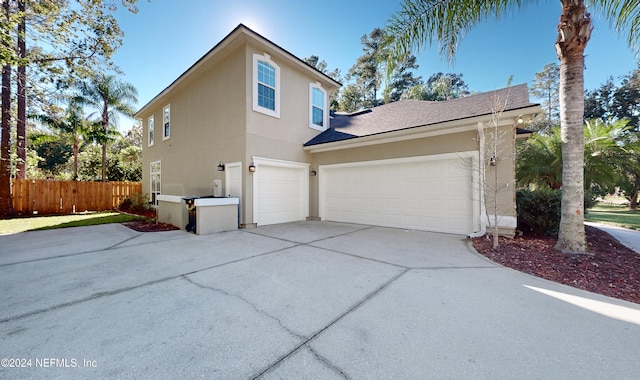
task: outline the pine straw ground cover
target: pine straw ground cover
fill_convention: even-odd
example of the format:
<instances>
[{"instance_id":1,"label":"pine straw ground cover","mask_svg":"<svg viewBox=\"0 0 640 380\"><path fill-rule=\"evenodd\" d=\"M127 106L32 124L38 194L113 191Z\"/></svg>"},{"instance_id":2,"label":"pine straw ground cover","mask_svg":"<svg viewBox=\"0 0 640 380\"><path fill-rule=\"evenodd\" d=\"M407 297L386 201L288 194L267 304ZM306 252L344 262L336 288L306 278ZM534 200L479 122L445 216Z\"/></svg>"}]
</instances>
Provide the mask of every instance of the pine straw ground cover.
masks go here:
<instances>
[{"instance_id":1,"label":"pine straw ground cover","mask_svg":"<svg viewBox=\"0 0 640 380\"><path fill-rule=\"evenodd\" d=\"M521 236L510 239L500 237L498 249L492 249L492 241L486 237L476 238L472 241L473 245L478 252L495 262L522 272L592 292L640 304L640 255L620 243L608 233L591 226L585 226L590 254L566 254L554 249L556 239L549 237Z\"/></svg>"}]
</instances>

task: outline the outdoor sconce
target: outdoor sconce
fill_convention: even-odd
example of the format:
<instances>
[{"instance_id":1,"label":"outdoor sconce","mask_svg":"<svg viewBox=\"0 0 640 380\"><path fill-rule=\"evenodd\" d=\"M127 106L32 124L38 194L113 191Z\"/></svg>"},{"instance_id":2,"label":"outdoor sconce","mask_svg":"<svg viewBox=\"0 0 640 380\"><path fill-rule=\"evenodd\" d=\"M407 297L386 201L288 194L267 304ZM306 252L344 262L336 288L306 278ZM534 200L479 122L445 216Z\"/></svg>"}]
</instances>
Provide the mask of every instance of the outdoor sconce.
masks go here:
<instances>
[{"instance_id":1,"label":"outdoor sconce","mask_svg":"<svg viewBox=\"0 0 640 380\"><path fill-rule=\"evenodd\" d=\"M251 162L248 168L249 170L249 172L254 172L256 171L256 167L253 162Z\"/></svg>"},{"instance_id":2,"label":"outdoor sconce","mask_svg":"<svg viewBox=\"0 0 640 380\"><path fill-rule=\"evenodd\" d=\"M219 162L217 166L217 171L224 171L225 169L225 165L221 162Z\"/></svg>"},{"instance_id":3,"label":"outdoor sconce","mask_svg":"<svg viewBox=\"0 0 640 380\"><path fill-rule=\"evenodd\" d=\"M497 161L495 156L493 156L491 157L489 162L490 166L497 166Z\"/></svg>"},{"instance_id":4,"label":"outdoor sconce","mask_svg":"<svg viewBox=\"0 0 640 380\"><path fill-rule=\"evenodd\" d=\"M318 173L314 170L311 170L310 172L310 176L316 176L317 174Z\"/></svg>"},{"instance_id":5,"label":"outdoor sconce","mask_svg":"<svg viewBox=\"0 0 640 380\"><path fill-rule=\"evenodd\" d=\"M517 119L517 124L523 124L524 122L523 116L521 115L519 115Z\"/></svg>"}]
</instances>

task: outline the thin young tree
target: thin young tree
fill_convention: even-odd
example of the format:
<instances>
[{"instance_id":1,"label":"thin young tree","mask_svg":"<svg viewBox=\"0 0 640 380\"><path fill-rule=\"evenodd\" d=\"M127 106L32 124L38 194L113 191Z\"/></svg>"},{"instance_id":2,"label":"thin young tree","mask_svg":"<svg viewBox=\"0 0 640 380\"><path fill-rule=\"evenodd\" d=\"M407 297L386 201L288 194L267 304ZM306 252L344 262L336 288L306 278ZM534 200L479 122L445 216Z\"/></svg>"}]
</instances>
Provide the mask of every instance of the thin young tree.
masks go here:
<instances>
[{"instance_id":1,"label":"thin young tree","mask_svg":"<svg viewBox=\"0 0 640 380\"><path fill-rule=\"evenodd\" d=\"M535 78L530 89L530 93L537 98L542 100L542 105L547 115L547 120L549 124L556 123L559 117L559 106L558 101L559 95L560 69L557 63L551 63L544 66L543 71L536 73Z\"/></svg>"},{"instance_id":2,"label":"thin young tree","mask_svg":"<svg viewBox=\"0 0 640 380\"><path fill-rule=\"evenodd\" d=\"M10 50L10 45L11 41L3 32L1 44L3 60L2 61L2 68L0 117L1 121L0 136L0 216L11 215L13 211L11 193L11 173L10 150L11 114L11 75L12 67L9 60L4 58L5 52ZM3 8L4 18L1 23L4 25L10 22L10 6L8 1L3 1Z\"/></svg>"},{"instance_id":3,"label":"thin young tree","mask_svg":"<svg viewBox=\"0 0 640 380\"><path fill-rule=\"evenodd\" d=\"M132 84L118 80L114 75L100 74L80 86L80 95L75 99L81 104L88 106L97 110L101 118L102 129L106 138L109 131L110 123L116 120L119 115L126 115L131 116L135 113L133 104L137 102L137 90ZM106 181L106 159L107 139L102 139L102 181Z\"/></svg>"},{"instance_id":4,"label":"thin young tree","mask_svg":"<svg viewBox=\"0 0 640 380\"><path fill-rule=\"evenodd\" d=\"M617 32L626 33L629 46L634 48L640 36L640 7L637 0L560 0L561 9L555 46L560 65L560 118L562 141L563 175L561 223L556 249L568 252L584 252L588 250L584 225L584 141L582 132L584 107L584 52L593 30L586 3L603 15ZM491 19L496 20L512 11L538 5L538 2L495 0L491 1L463 0L437 1L427 0L404 0L399 11L391 17L386 28L387 41L390 48L389 66L414 50L438 42L441 54L452 61L461 38L476 25Z\"/></svg>"}]
</instances>

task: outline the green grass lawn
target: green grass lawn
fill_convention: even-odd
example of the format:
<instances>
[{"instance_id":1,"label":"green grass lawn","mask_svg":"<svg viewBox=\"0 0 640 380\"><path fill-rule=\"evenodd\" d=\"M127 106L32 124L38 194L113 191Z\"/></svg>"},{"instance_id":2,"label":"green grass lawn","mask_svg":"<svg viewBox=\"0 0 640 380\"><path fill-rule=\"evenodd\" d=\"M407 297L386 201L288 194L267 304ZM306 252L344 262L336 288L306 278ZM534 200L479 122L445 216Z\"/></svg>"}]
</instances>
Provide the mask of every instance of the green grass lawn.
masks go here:
<instances>
[{"instance_id":1,"label":"green grass lawn","mask_svg":"<svg viewBox=\"0 0 640 380\"><path fill-rule=\"evenodd\" d=\"M10 234L33 230L38 230L85 226L113 223L122 223L145 218L113 212L107 212L105 213L94 213L54 216L23 217L10 219L4 219L0 220L0 234Z\"/></svg>"},{"instance_id":2,"label":"green grass lawn","mask_svg":"<svg viewBox=\"0 0 640 380\"><path fill-rule=\"evenodd\" d=\"M629 211L629 210L627 205L617 205L606 202L601 202L593 208L589 209L586 215L586 221L614 225L630 229L640 230L640 211Z\"/></svg>"}]
</instances>

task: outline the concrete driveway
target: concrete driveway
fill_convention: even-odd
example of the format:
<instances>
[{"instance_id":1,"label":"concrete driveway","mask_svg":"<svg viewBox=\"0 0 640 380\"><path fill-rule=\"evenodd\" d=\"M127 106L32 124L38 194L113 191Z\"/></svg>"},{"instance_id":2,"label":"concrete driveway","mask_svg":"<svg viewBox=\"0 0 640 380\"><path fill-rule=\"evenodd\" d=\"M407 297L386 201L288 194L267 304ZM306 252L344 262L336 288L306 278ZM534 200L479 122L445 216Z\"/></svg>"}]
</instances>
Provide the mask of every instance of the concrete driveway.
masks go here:
<instances>
[{"instance_id":1,"label":"concrete driveway","mask_svg":"<svg viewBox=\"0 0 640 380\"><path fill-rule=\"evenodd\" d=\"M0 379L58 378L181 379L203 378L228 379L358 379L497 378L637 378L640 367L640 305L620 301L542 280L493 264L472 251L463 236L324 222L302 222L202 236L181 232L139 233L117 224L0 236L0 358Z\"/></svg>"}]
</instances>

